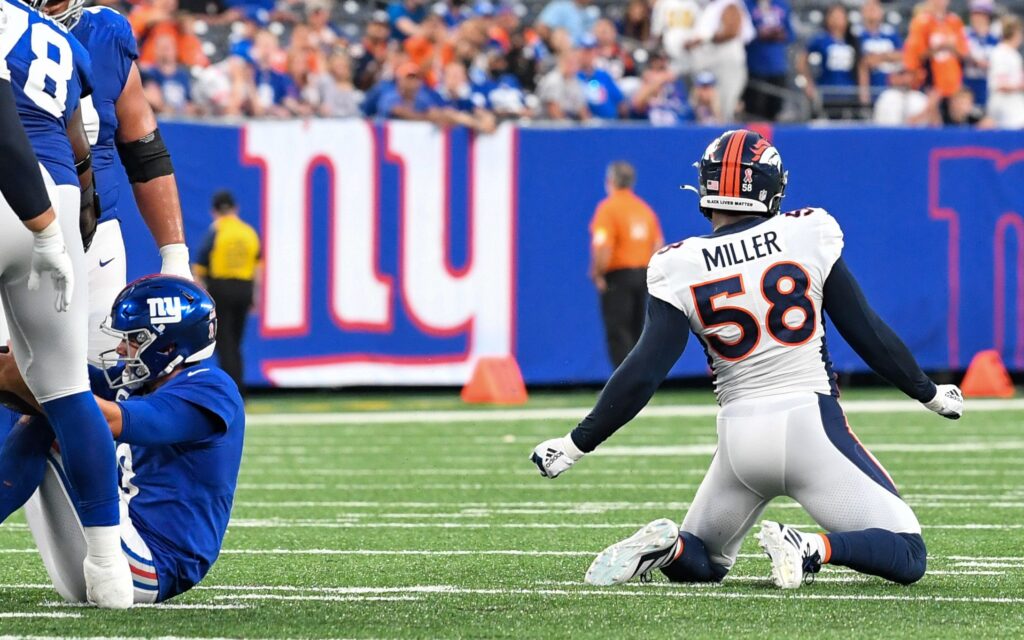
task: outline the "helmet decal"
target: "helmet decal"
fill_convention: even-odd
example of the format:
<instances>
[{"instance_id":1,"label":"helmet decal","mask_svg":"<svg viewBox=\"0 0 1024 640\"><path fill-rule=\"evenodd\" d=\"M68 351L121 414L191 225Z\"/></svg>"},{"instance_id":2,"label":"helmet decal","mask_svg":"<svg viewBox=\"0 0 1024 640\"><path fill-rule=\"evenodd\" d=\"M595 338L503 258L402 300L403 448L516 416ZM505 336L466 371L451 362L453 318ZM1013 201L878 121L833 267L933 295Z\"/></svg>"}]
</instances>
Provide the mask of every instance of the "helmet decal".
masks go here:
<instances>
[{"instance_id":1,"label":"helmet decal","mask_svg":"<svg viewBox=\"0 0 1024 640\"><path fill-rule=\"evenodd\" d=\"M755 131L739 129L727 131L709 143L701 159L697 162L698 180L696 188L690 188L699 194L701 213L710 218L712 211L731 211L770 217L778 213L787 182L787 176L778 150L767 140Z\"/></svg>"}]
</instances>

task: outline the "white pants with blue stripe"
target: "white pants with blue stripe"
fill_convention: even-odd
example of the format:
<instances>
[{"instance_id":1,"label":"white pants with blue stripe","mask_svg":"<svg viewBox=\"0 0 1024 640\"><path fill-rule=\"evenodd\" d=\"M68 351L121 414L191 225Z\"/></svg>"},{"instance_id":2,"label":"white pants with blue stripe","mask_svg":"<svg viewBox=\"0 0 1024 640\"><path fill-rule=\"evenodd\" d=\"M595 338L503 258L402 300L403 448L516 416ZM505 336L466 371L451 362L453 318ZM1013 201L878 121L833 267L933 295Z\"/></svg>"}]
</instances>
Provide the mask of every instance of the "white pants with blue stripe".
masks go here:
<instances>
[{"instance_id":1,"label":"white pants with blue stripe","mask_svg":"<svg viewBox=\"0 0 1024 640\"><path fill-rule=\"evenodd\" d=\"M25 512L31 532L53 585L62 598L69 602L87 602L83 564L86 554L86 542L82 528L68 490L68 486L59 456L51 450L43 482L25 506ZM123 499L120 506L121 545L130 566L134 583L135 603L154 603L158 596L158 581L152 553L131 522L127 503Z\"/></svg>"},{"instance_id":2,"label":"white pants with blue stripe","mask_svg":"<svg viewBox=\"0 0 1024 640\"><path fill-rule=\"evenodd\" d=\"M798 502L818 525L829 532L844 532L875 528L901 533L922 533L913 510L903 501L886 471L853 434L836 399L814 393L795 393L779 396L734 401L723 406L717 417L718 449L684 519L681 529L702 539L712 562L730 569L743 540L773 498L786 496Z\"/></svg>"}]
</instances>

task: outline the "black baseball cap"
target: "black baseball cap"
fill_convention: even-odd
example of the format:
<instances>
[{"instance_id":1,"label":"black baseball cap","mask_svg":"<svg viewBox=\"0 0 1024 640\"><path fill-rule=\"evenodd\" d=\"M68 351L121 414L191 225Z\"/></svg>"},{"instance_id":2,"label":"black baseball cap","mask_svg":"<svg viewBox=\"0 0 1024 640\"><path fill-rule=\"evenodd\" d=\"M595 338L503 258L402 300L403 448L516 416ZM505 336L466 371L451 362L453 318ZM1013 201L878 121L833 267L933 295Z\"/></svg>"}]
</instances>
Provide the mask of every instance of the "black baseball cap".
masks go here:
<instances>
[{"instance_id":1,"label":"black baseball cap","mask_svg":"<svg viewBox=\"0 0 1024 640\"><path fill-rule=\"evenodd\" d=\"M215 193L212 199L212 208L218 211L222 211L236 208L237 206L234 196L229 190L222 190Z\"/></svg>"}]
</instances>

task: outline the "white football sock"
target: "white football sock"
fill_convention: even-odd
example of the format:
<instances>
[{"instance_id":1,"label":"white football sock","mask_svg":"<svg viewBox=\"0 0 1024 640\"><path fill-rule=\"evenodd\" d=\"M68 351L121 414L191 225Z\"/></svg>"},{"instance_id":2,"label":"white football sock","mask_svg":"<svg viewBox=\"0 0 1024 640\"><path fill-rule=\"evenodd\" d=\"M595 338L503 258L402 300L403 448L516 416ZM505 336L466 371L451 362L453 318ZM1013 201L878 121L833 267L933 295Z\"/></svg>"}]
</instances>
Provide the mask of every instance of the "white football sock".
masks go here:
<instances>
[{"instance_id":1,"label":"white football sock","mask_svg":"<svg viewBox=\"0 0 1024 640\"><path fill-rule=\"evenodd\" d=\"M815 551L819 554L819 558L824 561L826 557L826 551L825 542L823 539L821 534L813 533L801 533L802 537L809 545L812 555Z\"/></svg>"},{"instance_id":2,"label":"white football sock","mask_svg":"<svg viewBox=\"0 0 1024 640\"><path fill-rule=\"evenodd\" d=\"M121 548L120 528L117 524L112 526L106 526L84 527L84 532L87 544L88 556L94 560L102 561L118 557L122 553Z\"/></svg>"}]
</instances>

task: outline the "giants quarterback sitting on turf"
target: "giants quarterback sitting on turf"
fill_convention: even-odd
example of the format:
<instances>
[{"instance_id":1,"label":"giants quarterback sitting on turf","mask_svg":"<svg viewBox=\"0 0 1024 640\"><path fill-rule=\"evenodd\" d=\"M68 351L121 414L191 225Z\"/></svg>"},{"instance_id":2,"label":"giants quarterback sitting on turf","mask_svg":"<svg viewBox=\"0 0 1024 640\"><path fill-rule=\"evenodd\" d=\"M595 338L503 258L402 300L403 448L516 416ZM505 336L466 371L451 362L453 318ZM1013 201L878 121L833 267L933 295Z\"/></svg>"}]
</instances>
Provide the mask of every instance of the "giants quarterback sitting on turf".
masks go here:
<instances>
[{"instance_id":1,"label":"giants quarterback sitting on turf","mask_svg":"<svg viewBox=\"0 0 1024 640\"><path fill-rule=\"evenodd\" d=\"M161 602L188 590L204 577L218 557L231 511L242 453L245 419L241 395L228 375L205 361L215 349L216 318L213 300L201 287L188 280L171 276L150 276L131 283L116 299L104 329L117 339L117 347L102 355L105 369L90 367L91 386L117 444L117 467L120 483L120 546L131 568L135 603ZM24 502L28 523L55 589L69 602L85 601L82 564L84 538L74 507L77 497L67 482L61 451L51 448L54 437L49 424L41 416L19 420L0 450L0 478L4 478L5 490L0 496L0 523ZM13 392L29 403L35 403L9 355L0 355L0 390Z\"/></svg>"},{"instance_id":2,"label":"giants quarterback sitting on turf","mask_svg":"<svg viewBox=\"0 0 1024 640\"><path fill-rule=\"evenodd\" d=\"M825 341L824 310L838 331L871 368L908 395L944 417L958 419L964 410L961 391L953 385L935 385L921 370L906 346L870 307L842 257L843 235L837 220L820 208L778 213L788 180L778 150L756 132L736 129L712 141L698 164L699 209L712 224L713 233L665 246L649 261L647 321L638 345L611 376L591 413L568 435L541 443L531 457L546 478L558 477L640 412L681 354L692 329L709 356L719 403L717 451L680 528L668 519L657 520L596 556L585 577L593 585L619 584L659 568L672 582L720 582L732 567L742 541L773 497L788 496L797 501L828 534L807 534L776 522L764 521L756 537L771 560L773 580L778 587L797 588L826 562L907 584L920 580L926 569L926 551L918 520L880 464L854 436L841 408Z\"/></svg>"}]
</instances>

